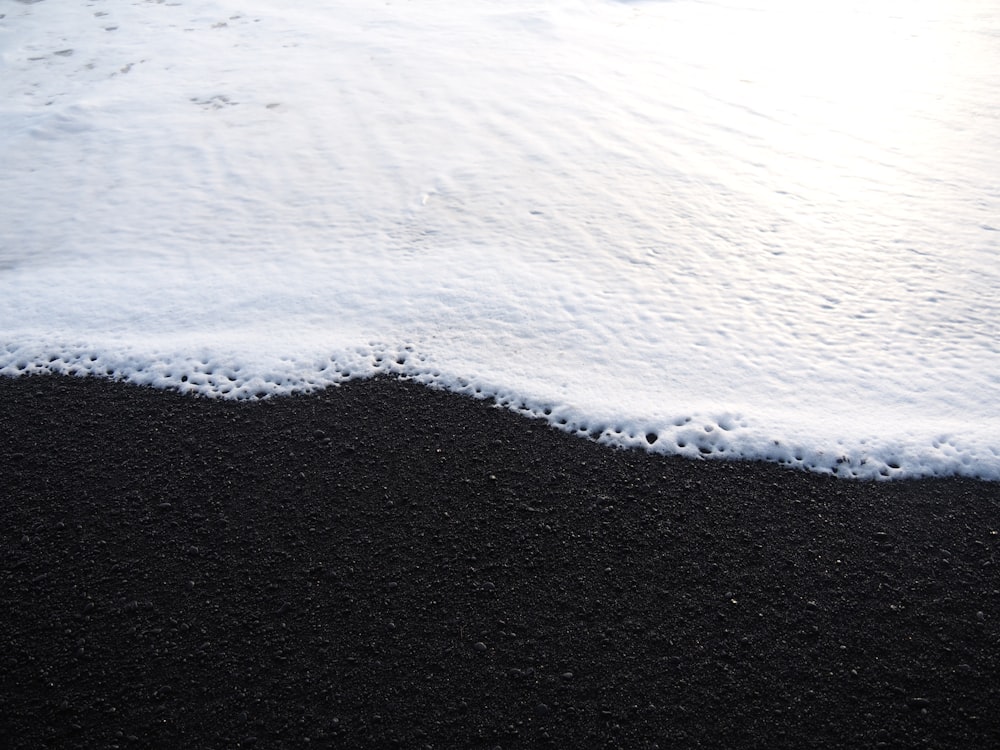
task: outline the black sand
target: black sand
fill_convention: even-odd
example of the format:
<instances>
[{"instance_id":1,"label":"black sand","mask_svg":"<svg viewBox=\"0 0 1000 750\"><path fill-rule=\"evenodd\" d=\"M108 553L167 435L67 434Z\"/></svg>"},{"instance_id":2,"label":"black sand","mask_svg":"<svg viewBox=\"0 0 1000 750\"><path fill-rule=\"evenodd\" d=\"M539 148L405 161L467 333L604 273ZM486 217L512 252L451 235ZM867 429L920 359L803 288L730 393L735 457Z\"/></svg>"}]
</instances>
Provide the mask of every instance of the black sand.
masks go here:
<instances>
[{"instance_id":1,"label":"black sand","mask_svg":"<svg viewBox=\"0 0 1000 750\"><path fill-rule=\"evenodd\" d=\"M1000 736L1000 484L957 479L885 483L854 483L752 463L698 462L610 450L480 402L397 381L358 382L314 396L235 405L89 379L44 377L0 380L0 747L504 747L998 747Z\"/></svg>"}]
</instances>

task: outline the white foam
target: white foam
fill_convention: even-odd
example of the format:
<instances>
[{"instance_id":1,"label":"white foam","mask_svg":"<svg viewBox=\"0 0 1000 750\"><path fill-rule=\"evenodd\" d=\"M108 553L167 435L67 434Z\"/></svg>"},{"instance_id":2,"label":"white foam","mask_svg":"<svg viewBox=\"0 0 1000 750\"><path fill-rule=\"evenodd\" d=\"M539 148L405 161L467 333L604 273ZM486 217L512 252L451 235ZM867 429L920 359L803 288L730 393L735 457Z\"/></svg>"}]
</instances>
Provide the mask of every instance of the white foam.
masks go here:
<instances>
[{"instance_id":1,"label":"white foam","mask_svg":"<svg viewBox=\"0 0 1000 750\"><path fill-rule=\"evenodd\" d=\"M693 456L758 458L846 476L899 477L958 473L1000 479L1000 105L1000 13L982 3L836 3L565 0L468 3L296 2L294 9L225 0L97 5L48 1L4 6L0 41L0 373L69 372L112 377L209 396L254 398L326 387L350 378L391 373L483 397L607 443Z\"/></svg>"}]
</instances>

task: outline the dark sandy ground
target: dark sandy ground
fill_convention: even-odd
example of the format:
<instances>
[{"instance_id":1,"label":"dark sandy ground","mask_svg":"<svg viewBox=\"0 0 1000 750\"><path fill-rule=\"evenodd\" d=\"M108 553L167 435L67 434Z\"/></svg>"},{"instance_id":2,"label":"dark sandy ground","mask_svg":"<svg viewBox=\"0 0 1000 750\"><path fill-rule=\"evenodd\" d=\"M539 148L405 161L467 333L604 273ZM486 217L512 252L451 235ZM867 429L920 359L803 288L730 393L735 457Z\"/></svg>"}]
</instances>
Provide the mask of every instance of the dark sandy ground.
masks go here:
<instances>
[{"instance_id":1,"label":"dark sandy ground","mask_svg":"<svg viewBox=\"0 0 1000 750\"><path fill-rule=\"evenodd\" d=\"M619 748L999 747L1000 736L1000 484L959 479L860 484L758 464L690 461L608 449L477 401L398 381L355 382L317 395L243 404L197 399L93 379L40 377L0 380L0 747L262 747Z\"/></svg>"}]
</instances>

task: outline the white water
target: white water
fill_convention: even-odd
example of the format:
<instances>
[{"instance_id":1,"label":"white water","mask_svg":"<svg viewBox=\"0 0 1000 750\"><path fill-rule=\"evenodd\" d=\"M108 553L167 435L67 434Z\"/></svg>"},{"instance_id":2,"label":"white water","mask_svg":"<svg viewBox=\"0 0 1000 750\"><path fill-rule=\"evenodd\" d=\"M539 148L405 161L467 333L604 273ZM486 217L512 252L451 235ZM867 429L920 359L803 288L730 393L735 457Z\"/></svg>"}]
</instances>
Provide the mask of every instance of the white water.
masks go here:
<instances>
[{"instance_id":1,"label":"white water","mask_svg":"<svg viewBox=\"0 0 1000 750\"><path fill-rule=\"evenodd\" d=\"M967 474L1000 478L1000 7L975 0L628 2L609 0L345 0L341 2L3 0L0 21L0 374L52 371L107 375L189 392L242 398L303 391L386 370L499 401L609 442L697 456L755 457L862 477Z\"/></svg>"}]
</instances>

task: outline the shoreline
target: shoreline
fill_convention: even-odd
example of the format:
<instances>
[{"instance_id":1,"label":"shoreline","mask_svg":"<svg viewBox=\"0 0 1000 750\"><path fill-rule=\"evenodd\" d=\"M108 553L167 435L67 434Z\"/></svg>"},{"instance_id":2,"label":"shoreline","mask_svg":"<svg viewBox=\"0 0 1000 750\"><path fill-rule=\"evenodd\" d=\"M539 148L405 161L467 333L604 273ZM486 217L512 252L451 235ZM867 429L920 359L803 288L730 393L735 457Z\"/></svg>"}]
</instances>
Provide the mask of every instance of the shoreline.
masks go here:
<instances>
[{"instance_id":1,"label":"shoreline","mask_svg":"<svg viewBox=\"0 0 1000 750\"><path fill-rule=\"evenodd\" d=\"M317 393L249 403L197 398L89 377L34 376L0 380L0 513L3 667L0 671L0 744L11 747L305 747L527 747L850 747L885 746L982 747L1000 743L1000 484L958 477L860 482L754 462L704 461L607 448L482 401L394 379L355 381Z\"/></svg>"}]
</instances>

